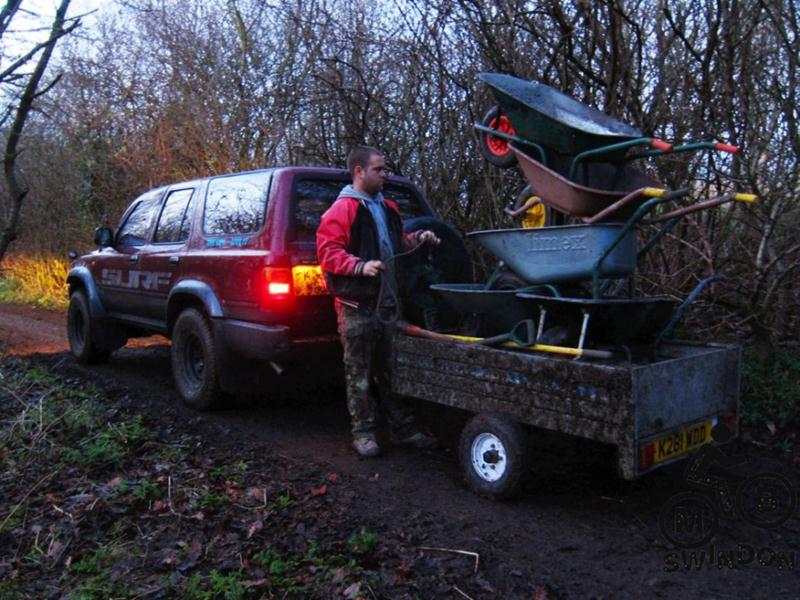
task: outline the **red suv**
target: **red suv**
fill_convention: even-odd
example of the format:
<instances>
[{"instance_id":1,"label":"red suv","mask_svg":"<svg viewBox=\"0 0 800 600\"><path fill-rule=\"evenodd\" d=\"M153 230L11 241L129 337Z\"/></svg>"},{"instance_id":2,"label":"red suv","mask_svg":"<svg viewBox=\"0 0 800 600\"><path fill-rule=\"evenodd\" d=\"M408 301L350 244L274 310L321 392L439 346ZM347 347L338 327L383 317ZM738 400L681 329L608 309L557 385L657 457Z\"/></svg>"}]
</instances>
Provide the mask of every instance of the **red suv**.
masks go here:
<instances>
[{"instance_id":1,"label":"red suv","mask_svg":"<svg viewBox=\"0 0 800 600\"><path fill-rule=\"evenodd\" d=\"M71 353L82 363L103 362L130 338L160 333L170 338L173 377L179 394L188 405L201 410L213 407L226 394L240 390L243 370L252 375L269 363L279 372L281 365L338 351L334 310L317 263L315 233L321 216L351 178L345 170L308 167L285 167L212 177L152 189L135 199L123 215L117 231L99 227L94 237L99 249L75 259L68 276L70 299L67 324ZM433 280L468 281L471 277L470 261L459 236L439 220L419 191L407 178L391 177L384 194L397 202L408 230L431 228L445 238L445 256L419 256L424 271L434 273Z\"/></svg>"}]
</instances>

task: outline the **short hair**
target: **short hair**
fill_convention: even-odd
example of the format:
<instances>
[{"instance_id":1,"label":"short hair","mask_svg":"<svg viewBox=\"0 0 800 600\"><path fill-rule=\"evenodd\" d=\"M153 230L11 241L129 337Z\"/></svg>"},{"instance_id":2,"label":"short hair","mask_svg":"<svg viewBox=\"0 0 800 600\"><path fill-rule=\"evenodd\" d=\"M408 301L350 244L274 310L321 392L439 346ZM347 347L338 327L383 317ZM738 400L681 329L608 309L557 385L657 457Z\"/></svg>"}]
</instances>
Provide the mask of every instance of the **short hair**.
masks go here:
<instances>
[{"instance_id":1,"label":"short hair","mask_svg":"<svg viewBox=\"0 0 800 600\"><path fill-rule=\"evenodd\" d=\"M347 159L347 168L350 174L354 176L354 171L356 166L360 166L365 169L368 165L370 160L373 155L383 156L383 153L373 147L367 146L355 146L350 152Z\"/></svg>"}]
</instances>

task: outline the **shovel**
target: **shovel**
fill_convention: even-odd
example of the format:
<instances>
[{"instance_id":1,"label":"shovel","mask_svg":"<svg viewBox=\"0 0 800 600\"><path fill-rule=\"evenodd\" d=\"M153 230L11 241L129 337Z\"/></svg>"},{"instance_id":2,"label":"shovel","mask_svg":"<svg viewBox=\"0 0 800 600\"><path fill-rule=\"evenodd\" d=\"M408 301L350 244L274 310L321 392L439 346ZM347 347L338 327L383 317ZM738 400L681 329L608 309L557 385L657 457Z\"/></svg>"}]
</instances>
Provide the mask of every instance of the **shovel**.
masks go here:
<instances>
[{"instance_id":1,"label":"shovel","mask_svg":"<svg viewBox=\"0 0 800 600\"><path fill-rule=\"evenodd\" d=\"M509 333L487 338L482 338L439 333L428 330L400 321L397 324L400 331L408 335L440 341L458 341L483 345L498 345L503 347L531 351L544 352L601 359L613 359L613 352L597 350L539 344L535 344L535 325L533 320L527 319L518 323Z\"/></svg>"}]
</instances>

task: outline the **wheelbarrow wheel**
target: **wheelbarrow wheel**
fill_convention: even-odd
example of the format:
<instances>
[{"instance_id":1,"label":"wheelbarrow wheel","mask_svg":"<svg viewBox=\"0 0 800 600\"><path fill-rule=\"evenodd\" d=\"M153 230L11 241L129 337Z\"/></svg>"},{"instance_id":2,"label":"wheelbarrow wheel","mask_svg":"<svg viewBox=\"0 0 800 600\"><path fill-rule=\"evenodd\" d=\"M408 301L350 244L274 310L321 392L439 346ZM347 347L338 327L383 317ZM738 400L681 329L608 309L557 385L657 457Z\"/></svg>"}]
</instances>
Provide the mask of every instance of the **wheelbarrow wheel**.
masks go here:
<instances>
[{"instance_id":1,"label":"wheelbarrow wheel","mask_svg":"<svg viewBox=\"0 0 800 600\"><path fill-rule=\"evenodd\" d=\"M552 216L550 208L546 206L543 202L540 201L531 207L523 214L522 225L525 228L539 228L551 225ZM529 202L537 198L531 185L526 185L517 196L515 200L515 209L525 206Z\"/></svg>"},{"instance_id":2,"label":"wheelbarrow wheel","mask_svg":"<svg viewBox=\"0 0 800 600\"><path fill-rule=\"evenodd\" d=\"M479 414L471 419L464 428L460 437L459 452L460 464L469 486L477 493L497 500L508 498L516 492L528 469L529 463L528 435L526 429L519 423L505 416L497 414Z\"/></svg>"},{"instance_id":3,"label":"wheelbarrow wheel","mask_svg":"<svg viewBox=\"0 0 800 600\"><path fill-rule=\"evenodd\" d=\"M485 132L481 132L479 139L480 149L485 158L493 165L504 169L512 167L516 164L517 160L509 145L509 141ZM516 135L515 130L508 117L501 113L499 106L493 106L484 116L481 123L486 127L511 135Z\"/></svg>"}]
</instances>

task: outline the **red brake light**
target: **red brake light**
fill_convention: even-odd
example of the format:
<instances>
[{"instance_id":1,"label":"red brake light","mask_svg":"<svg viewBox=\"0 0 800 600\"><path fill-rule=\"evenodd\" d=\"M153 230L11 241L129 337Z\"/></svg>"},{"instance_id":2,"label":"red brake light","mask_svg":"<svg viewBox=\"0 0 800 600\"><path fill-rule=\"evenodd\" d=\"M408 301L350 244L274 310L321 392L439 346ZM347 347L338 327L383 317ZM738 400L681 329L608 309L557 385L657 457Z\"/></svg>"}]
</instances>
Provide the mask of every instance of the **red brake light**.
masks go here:
<instances>
[{"instance_id":1,"label":"red brake light","mask_svg":"<svg viewBox=\"0 0 800 600\"><path fill-rule=\"evenodd\" d=\"M271 307L275 307L275 302L284 302L289 300L292 296L292 276L291 269L285 268L266 267L262 269L260 286L262 291L262 303Z\"/></svg>"},{"instance_id":2,"label":"red brake light","mask_svg":"<svg viewBox=\"0 0 800 600\"><path fill-rule=\"evenodd\" d=\"M288 283L276 282L268 282L268 293L271 295L285 295L289 294L290 290L290 286Z\"/></svg>"},{"instance_id":3,"label":"red brake light","mask_svg":"<svg viewBox=\"0 0 800 600\"><path fill-rule=\"evenodd\" d=\"M640 446L639 466L639 471L644 471L650 468L654 464L655 442L651 442L641 447Z\"/></svg>"}]
</instances>

